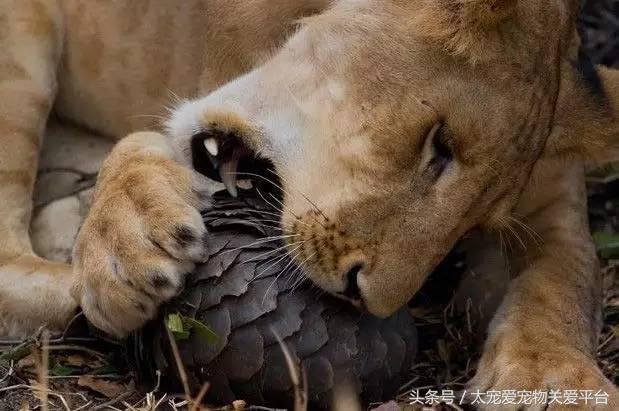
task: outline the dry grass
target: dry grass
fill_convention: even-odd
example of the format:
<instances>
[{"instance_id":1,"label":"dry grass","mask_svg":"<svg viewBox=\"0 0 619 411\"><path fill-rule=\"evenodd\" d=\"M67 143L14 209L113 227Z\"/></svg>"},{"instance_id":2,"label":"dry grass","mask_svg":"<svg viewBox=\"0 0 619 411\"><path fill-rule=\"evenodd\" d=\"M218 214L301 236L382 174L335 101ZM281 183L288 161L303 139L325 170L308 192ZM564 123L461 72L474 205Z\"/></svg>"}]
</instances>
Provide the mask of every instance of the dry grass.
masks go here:
<instances>
[{"instance_id":1,"label":"dry grass","mask_svg":"<svg viewBox=\"0 0 619 411\"><path fill-rule=\"evenodd\" d=\"M600 344L597 352L600 366L606 375L617 385L619 385L619 261L616 261L605 268L605 279L606 287L604 311L605 321L600 340Z\"/></svg>"},{"instance_id":2,"label":"dry grass","mask_svg":"<svg viewBox=\"0 0 619 411\"><path fill-rule=\"evenodd\" d=\"M242 400L235 401L227 407L206 407L201 402L210 388L207 381L196 396L192 396L187 381L185 369L174 337L168 332L170 346L183 384L184 394L164 393L160 391L160 378L153 388L146 393L135 388L132 371L126 370L110 374L84 374L80 372L70 375L53 375L54 371L65 372L66 363L83 364L86 369L99 369L118 364L100 364L107 356L88 345L71 345L65 344L72 338L66 337L72 322L62 335L52 339L47 331L42 329L28 339L19 342L0 341L0 410L13 410L28 411L32 410L53 411L109 410L114 411L232 411L249 410L278 411L265 407L250 407ZM280 344L287 358L291 377L295 384L295 411L307 411L307 386L304 372L280 338ZM79 338L90 343L101 343L90 339ZM118 350L117 346L111 350Z\"/></svg>"},{"instance_id":3,"label":"dry grass","mask_svg":"<svg viewBox=\"0 0 619 411\"><path fill-rule=\"evenodd\" d=\"M161 393L159 383L149 388L136 388L133 375L122 357L122 347L100 338L80 337L88 334L83 327L74 333L71 329L83 319L76 318L62 335L52 338L42 330L24 341L0 341L0 410L57 410L70 411L93 410L131 411L186 410L199 411L208 410L199 404L209 388L206 383L194 398L186 387L183 394ZM468 379L474 374L480 343L468 311L457 313L452 303L447 305L427 308L420 319L421 350L407 382L402 388L398 399L405 403L411 390L461 390ZM615 65L619 64L619 0L588 0L586 4L582 24L586 44L594 62ZM619 261L605 260L603 265L605 293L604 307L605 323L598 350L599 363L604 372L614 383L619 385ZM614 184L613 188L594 187L591 203L593 229L602 224L604 230L619 233L617 212L605 205L609 201L619 204L619 198L611 198L598 192L616 190L617 176L605 176L602 181L607 184ZM297 409L301 410L307 407L305 401L307 387L297 361L288 354L287 359L297 395ZM344 411L355 410L359 408L351 394L342 394L338 409ZM217 410L255 409L269 411L263 407L246 407L245 402L239 401ZM397 409L393 401L381 407L385 411ZM459 407L440 406L442 410L459 410ZM179 371L183 376L183 365L177 360ZM172 347L178 359L178 352L172 339ZM601 179L596 179L593 185L599 185Z\"/></svg>"}]
</instances>

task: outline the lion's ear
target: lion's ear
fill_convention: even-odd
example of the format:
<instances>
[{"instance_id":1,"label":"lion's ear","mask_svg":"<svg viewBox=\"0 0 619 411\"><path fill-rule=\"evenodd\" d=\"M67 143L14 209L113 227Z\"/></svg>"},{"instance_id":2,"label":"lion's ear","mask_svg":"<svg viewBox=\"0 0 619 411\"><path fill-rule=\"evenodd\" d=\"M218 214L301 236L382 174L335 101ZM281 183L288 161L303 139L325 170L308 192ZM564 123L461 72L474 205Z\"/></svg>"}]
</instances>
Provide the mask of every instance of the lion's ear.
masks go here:
<instances>
[{"instance_id":1,"label":"lion's ear","mask_svg":"<svg viewBox=\"0 0 619 411\"><path fill-rule=\"evenodd\" d=\"M593 165L614 161L619 161L619 71L600 66L592 73L595 77L586 81L580 76L562 81L560 94L556 110L555 123L544 152L545 157L581 157L588 163Z\"/></svg>"},{"instance_id":2,"label":"lion's ear","mask_svg":"<svg viewBox=\"0 0 619 411\"><path fill-rule=\"evenodd\" d=\"M491 43L497 40L496 31L498 25L513 14L517 0L425 0L416 17L416 21L421 35L435 40L443 44L444 48L454 54L466 56L474 60L483 55L488 52L488 46L493 47Z\"/></svg>"}]
</instances>

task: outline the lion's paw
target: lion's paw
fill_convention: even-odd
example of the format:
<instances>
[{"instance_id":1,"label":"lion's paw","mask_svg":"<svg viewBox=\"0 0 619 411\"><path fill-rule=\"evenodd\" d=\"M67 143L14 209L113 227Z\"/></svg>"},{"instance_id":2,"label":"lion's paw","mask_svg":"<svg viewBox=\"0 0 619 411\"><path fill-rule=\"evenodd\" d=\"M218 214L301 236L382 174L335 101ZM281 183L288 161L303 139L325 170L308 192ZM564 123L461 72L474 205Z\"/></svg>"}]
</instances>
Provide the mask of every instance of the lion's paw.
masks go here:
<instances>
[{"instance_id":1,"label":"lion's paw","mask_svg":"<svg viewBox=\"0 0 619 411\"><path fill-rule=\"evenodd\" d=\"M617 405L617 389L602 373L592 358L570 347L562 347L555 344L540 344L533 346L527 346L504 340L488 344L480 362L476 375L470 382L467 390L470 400L481 410L587 410L610 410Z\"/></svg>"},{"instance_id":2,"label":"lion's paw","mask_svg":"<svg viewBox=\"0 0 619 411\"><path fill-rule=\"evenodd\" d=\"M199 195L193 190L194 182L191 172L178 165L168 158L148 150L113 153L103 168L92 208L78 236L74 252L74 268L76 275L73 293L90 321L99 328L118 337L123 337L154 317L160 304L179 294L183 288L185 275L193 269L195 263L205 261L208 256L207 243L207 232L199 211Z\"/></svg>"}]
</instances>

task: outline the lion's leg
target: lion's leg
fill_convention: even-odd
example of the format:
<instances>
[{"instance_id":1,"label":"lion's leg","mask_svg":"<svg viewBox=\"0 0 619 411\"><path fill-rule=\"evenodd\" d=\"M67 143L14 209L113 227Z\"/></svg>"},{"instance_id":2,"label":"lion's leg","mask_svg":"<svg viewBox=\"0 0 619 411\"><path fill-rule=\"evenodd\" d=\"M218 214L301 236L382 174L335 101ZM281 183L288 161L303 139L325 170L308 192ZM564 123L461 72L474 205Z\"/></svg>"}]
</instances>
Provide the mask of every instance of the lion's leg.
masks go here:
<instances>
[{"instance_id":1,"label":"lion's leg","mask_svg":"<svg viewBox=\"0 0 619 411\"><path fill-rule=\"evenodd\" d=\"M208 256L206 228L200 213L210 199L208 181L175 161L176 154L166 137L158 133L142 132L130 135L119 142L104 162L100 170L91 209L79 232L73 255L75 274L74 294L89 320L97 327L117 336L124 336L155 316L159 305L179 293L183 288L185 275L193 269L195 263L205 261Z\"/></svg>"},{"instance_id":2,"label":"lion's leg","mask_svg":"<svg viewBox=\"0 0 619 411\"><path fill-rule=\"evenodd\" d=\"M33 254L28 234L32 205L31 197L36 173L38 155L45 124L55 96L56 82L55 74L61 51L62 37L62 17L59 6L55 1L11 0L0 3L0 284L0 335L21 336L35 331L44 323L51 329L60 329L75 311L76 304L68 292L71 279L69 266L40 259Z\"/></svg>"},{"instance_id":3,"label":"lion's leg","mask_svg":"<svg viewBox=\"0 0 619 411\"><path fill-rule=\"evenodd\" d=\"M504 300L491 324L488 338L477 373L470 386L481 391L496 390L583 390L606 391L616 402L616 392L612 384L606 380L597 366L595 356L598 334L601 323L601 285L599 269L594 247L589 234L586 213L586 194L584 186L584 170L579 166L569 166L557 163L540 165L524 197L519 212L525 215L520 235L526 247L521 256L513 261L512 265L519 268L520 274L512 283ZM544 409L538 404L504 406L507 409ZM582 409L591 409L595 404L590 401L586 404L581 400ZM485 409L503 409L496 404L488 404ZM557 409L562 405L555 401L548 409ZM542 181L553 182L546 185Z\"/></svg>"}]
</instances>

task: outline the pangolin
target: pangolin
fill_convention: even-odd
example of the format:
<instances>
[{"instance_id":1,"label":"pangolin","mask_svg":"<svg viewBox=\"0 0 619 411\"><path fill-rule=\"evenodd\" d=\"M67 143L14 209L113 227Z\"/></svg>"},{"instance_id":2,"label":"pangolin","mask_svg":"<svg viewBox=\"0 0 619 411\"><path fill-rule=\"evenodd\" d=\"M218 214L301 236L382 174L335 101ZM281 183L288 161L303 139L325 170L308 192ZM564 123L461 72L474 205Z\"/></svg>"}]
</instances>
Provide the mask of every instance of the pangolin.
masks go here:
<instances>
[{"instance_id":1,"label":"pangolin","mask_svg":"<svg viewBox=\"0 0 619 411\"><path fill-rule=\"evenodd\" d=\"M323 408L329 405L334 389L340 384L351 385L365 402L393 399L411 366L417 350L417 333L411 316L405 308L388 319L380 319L359 312L344 301L331 297L304 281L301 273L280 248L282 244L270 237L277 237L277 228L263 221L273 219L271 206L249 189L235 199L222 192L215 195L213 205L202 214L210 234L210 259L188 276L185 292L164 308L163 316L177 313L207 326L215 333L216 338L209 341L199 332L190 332L188 338L176 341L191 388L196 391L207 380L210 384L206 401L211 404L230 404L233 400L241 399L252 405L291 406L294 389L280 339L305 376L308 399L312 407ZM166 381L178 382L178 375L164 321L160 318L132 338L131 349L142 376L152 376L156 370L162 371Z\"/></svg>"}]
</instances>

